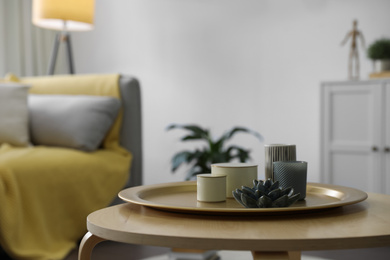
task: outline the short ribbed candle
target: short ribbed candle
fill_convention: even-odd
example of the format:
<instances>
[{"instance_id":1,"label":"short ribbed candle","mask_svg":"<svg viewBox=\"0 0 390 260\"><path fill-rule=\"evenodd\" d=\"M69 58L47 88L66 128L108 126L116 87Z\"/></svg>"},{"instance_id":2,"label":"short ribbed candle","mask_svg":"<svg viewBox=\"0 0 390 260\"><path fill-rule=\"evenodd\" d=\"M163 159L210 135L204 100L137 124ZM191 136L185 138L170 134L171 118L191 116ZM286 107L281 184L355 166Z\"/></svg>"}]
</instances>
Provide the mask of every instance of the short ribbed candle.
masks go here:
<instances>
[{"instance_id":1,"label":"short ribbed candle","mask_svg":"<svg viewBox=\"0 0 390 260\"><path fill-rule=\"evenodd\" d=\"M268 144L270 145L265 145L265 178L266 180L270 178L270 179L274 180L273 171L273 162L280 161L295 161L296 159L296 146L291 144Z\"/></svg>"},{"instance_id":2,"label":"short ribbed candle","mask_svg":"<svg viewBox=\"0 0 390 260\"><path fill-rule=\"evenodd\" d=\"M294 193L300 193L300 200L304 200L306 196L307 176L307 162L301 161L279 161L273 163L273 167L274 173L273 173L275 181L279 181L280 186L284 188L291 187L294 189Z\"/></svg>"}]
</instances>

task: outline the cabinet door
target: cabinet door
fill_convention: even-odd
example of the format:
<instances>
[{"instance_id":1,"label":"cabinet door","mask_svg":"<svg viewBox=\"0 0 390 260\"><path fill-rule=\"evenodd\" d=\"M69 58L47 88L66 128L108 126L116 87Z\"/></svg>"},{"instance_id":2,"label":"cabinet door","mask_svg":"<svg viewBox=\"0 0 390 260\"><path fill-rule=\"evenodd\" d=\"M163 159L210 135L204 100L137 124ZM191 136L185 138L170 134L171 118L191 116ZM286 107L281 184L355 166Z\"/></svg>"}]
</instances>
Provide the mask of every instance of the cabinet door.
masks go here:
<instances>
[{"instance_id":1,"label":"cabinet door","mask_svg":"<svg viewBox=\"0 0 390 260\"><path fill-rule=\"evenodd\" d=\"M380 150L382 139L383 118L382 99L383 84L378 83L364 84L357 82L355 83L351 82L347 84L323 84L322 89L322 124L321 128L322 132L322 171L323 182L358 188L365 191L383 192L385 188L383 182L381 159L382 154Z\"/></svg>"},{"instance_id":2,"label":"cabinet door","mask_svg":"<svg viewBox=\"0 0 390 260\"><path fill-rule=\"evenodd\" d=\"M386 193L390 195L390 83L387 83L387 84L384 91L385 91L385 95L383 95L385 100L383 101L385 104L385 114L383 119L385 126L384 133L385 139L384 146L385 144L384 151L384 166L385 172L384 172L386 183Z\"/></svg>"}]
</instances>

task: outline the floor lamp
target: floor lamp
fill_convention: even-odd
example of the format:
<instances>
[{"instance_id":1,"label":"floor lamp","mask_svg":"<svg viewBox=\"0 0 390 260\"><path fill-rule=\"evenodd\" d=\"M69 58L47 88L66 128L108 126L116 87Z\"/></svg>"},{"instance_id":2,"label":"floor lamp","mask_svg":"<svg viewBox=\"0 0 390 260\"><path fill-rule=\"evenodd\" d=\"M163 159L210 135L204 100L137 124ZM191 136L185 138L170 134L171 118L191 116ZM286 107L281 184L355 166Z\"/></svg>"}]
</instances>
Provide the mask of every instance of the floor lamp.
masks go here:
<instances>
[{"instance_id":1,"label":"floor lamp","mask_svg":"<svg viewBox=\"0 0 390 260\"><path fill-rule=\"evenodd\" d=\"M70 74L74 74L74 68L70 36L69 31L84 31L93 29L94 10L95 0L33 0L32 11L32 23L39 27L61 31L56 35L53 47L48 72L49 75L53 75L58 54L59 47L61 43L66 44L66 52Z\"/></svg>"}]
</instances>

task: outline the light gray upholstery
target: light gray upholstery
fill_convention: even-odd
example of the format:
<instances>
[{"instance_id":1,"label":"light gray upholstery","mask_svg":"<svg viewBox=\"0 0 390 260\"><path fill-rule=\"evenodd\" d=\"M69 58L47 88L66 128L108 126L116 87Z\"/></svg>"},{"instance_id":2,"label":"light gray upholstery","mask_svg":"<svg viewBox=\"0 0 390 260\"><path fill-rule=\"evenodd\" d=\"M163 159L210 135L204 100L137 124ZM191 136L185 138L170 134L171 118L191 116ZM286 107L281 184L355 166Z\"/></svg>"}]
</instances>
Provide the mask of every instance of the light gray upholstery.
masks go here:
<instances>
[{"instance_id":1,"label":"light gray upholstery","mask_svg":"<svg viewBox=\"0 0 390 260\"><path fill-rule=\"evenodd\" d=\"M95 151L103 141L113 123L117 117L121 104L120 100L117 98L105 96L77 95L50 95L46 94L42 95L30 94L28 98L29 109L30 135L31 140L34 145L40 145L66 147L88 151Z\"/></svg>"},{"instance_id":2,"label":"light gray upholstery","mask_svg":"<svg viewBox=\"0 0 390 260\"><path fill-rule=\"evenodd\" d=\"M123 108L123 114L122 125L120 135L120 144L132 153L133 158L130 170L130 177L125 187L138 186L143 184L142 174L143 169L142 164L142 141L141 98L141 92L138 80L130 76L120 75L119 83Z\"/></svg>"}]
</instances>

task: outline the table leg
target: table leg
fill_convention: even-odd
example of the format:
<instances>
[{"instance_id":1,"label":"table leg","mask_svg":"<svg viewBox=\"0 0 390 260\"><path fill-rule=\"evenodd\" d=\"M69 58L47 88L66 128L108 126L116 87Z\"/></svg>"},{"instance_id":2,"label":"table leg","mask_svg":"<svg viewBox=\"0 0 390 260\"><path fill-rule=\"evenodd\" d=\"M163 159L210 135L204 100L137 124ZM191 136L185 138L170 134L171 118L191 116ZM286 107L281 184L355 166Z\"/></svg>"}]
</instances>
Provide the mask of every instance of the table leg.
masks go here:
<instances>
[{"instance_id":1,"label":"table leg","mask_svg":"<svg viewBox=\"0 0 390 260\"><path fill-rule=\"evenodd\" d=\"M89 232L87 232L83 238L80 244L79 249L78 260L90 260L92 251L96 244L97 244L105 240L105 239L96 236Z\"/></svg>"},{"instance_id":2,"label":"table leg","mask_svg":"<svg viewBox=\"0 0 390 260\"><path fill-rule=\"evenodd\" d=\"M281 252L264 252L252 251L253 259L256 260L300 260L301 258L301 253L300 251L296 251L288 252L287 251Z\"/></svg>"}]
</instances>

